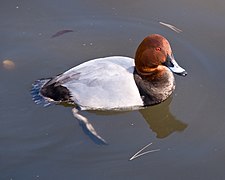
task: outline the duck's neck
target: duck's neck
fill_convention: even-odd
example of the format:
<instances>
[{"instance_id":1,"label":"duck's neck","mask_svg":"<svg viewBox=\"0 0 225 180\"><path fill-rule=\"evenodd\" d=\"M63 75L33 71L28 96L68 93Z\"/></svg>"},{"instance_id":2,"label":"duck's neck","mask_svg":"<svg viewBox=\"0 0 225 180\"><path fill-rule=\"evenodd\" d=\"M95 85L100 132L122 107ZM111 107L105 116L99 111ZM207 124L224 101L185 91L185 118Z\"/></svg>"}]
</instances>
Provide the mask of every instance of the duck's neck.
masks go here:
<instances>
[{"instance_id":1,"label":"duck's neck","mask_svg":"<svg viewBox=\"0 0 225 180\"><path fill-rule=\"evenodd\" d=\"M151 81L156 80L161 78L162 74L159 70L158 68L143 68L140 70L136 68L135 69L136 73L138 74L144 79Z\"/></svg>"}]
</instances>

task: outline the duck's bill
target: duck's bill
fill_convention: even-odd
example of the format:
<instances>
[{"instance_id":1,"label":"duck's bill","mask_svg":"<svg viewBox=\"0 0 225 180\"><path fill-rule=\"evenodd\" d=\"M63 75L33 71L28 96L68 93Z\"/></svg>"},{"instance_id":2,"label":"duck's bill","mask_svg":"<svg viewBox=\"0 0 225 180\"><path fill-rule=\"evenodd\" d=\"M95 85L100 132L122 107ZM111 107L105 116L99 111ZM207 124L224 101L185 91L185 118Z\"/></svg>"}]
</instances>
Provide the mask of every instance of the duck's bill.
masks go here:
<instances>
[{"instance_id":1,"label":"duck's bill","mask_svg":"<svg viewBox=\"0 0 225 180\"><path fill-rule=\"evenodd\" d=\"M178 64L175 59L174 60L173 54L171 55L167 55L167 58L165 63L163 64L166 66L174 73L182 76L186 76L187 74L187 72L180 66Z\"/></svg>"}]
</instances>

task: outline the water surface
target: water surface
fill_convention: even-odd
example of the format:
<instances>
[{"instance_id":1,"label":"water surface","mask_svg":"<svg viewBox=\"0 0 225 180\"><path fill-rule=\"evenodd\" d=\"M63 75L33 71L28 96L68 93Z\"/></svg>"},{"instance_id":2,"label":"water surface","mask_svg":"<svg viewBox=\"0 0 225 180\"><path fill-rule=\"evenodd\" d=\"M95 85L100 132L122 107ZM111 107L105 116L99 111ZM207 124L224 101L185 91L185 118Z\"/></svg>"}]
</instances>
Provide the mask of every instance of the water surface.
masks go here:
<instances>
[{"instance_id":1,"label":"water surface","mask_svg":"<svg viewBox=\"0 0 225 180\"><path fill-rule=\"evenodd\" d=\"M17 0L7 1L2 0L0 10L0 61L11 60L16 66L12 69L5 69L1 64L0 71L0 179L124 179L225 179L224 166L225 141L225 113L224 96L225 86L224 82L225 56L224 42L225 36L225 2L221 0L211 1L180 1L174 0L167 2L160 0L156 2L144 0L136 1L105 1L101 0L85 1L60 0L32 1ZM140 110L117 113L113 112L81 112L92 122L99 134L107 140L110 145L100 146L95 144L85 135L72 115L70 107L58 106L52 106L44 108L33 103L29 91L34 80L40 78L54 76L74 66L93 58L117 55L133 57L137 46L144 37L153 33L163 34L170 42L176 59L188 72L188 76L184 78L176 76L176 90L171 98L159 105ZM141 148L151 142L154 143L146 150L155 149L161 150L130 161L129 158ZM160 21L174 25L183 31L178 33L158 23ZM68 29L75 31L51 38L57 31Z\"/></svg>"}]
</instances>

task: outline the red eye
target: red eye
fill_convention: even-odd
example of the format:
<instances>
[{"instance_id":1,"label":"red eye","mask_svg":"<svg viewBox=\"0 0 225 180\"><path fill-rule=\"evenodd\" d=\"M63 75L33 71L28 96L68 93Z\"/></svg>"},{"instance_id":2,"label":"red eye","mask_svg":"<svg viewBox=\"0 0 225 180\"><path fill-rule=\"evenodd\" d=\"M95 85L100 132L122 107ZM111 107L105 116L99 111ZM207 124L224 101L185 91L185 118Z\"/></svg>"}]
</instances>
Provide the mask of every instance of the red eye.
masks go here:
<instances>
[{"instance_id":1,"label":"red eye","mask_svg":"<svg viewBox=\"0 0 225 180\"><path fill-rule=\"evenodd\" d=\"M156 51L160 51L162 49L160 47L156 47L155 49Z\"/></svg>"}]
</instances>

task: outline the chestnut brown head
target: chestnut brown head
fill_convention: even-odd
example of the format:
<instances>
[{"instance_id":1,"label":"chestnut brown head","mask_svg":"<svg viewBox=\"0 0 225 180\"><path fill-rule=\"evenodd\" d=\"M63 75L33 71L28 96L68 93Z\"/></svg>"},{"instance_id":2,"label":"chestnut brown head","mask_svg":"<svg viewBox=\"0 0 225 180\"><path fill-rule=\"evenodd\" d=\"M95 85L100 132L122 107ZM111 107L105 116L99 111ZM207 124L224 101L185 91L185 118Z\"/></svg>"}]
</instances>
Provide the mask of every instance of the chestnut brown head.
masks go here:
<instances>
[{"instance_id":1,"label":"chestnut brown head","mask_svg":"<svg viewBox=\"0 0 225 180\"><path fill-rule=\"evenodd\" d=\"M186 71L183 68L179 67L175 60L169 43L167 39L162 36L158 34L153 34L151 35L146 37L141 43L138 48L136 52L135 58L135 62L136 70L141 74L151 73L151 72L162 69L161 66L166 66L169 68L174 72L178 74L181 73L181 75L186 75ZM177 68L172 68L172 70L169 66L174 67L176 64ZM172 63L175 62L175 64Z\"/></svg>"}]
</instances>

